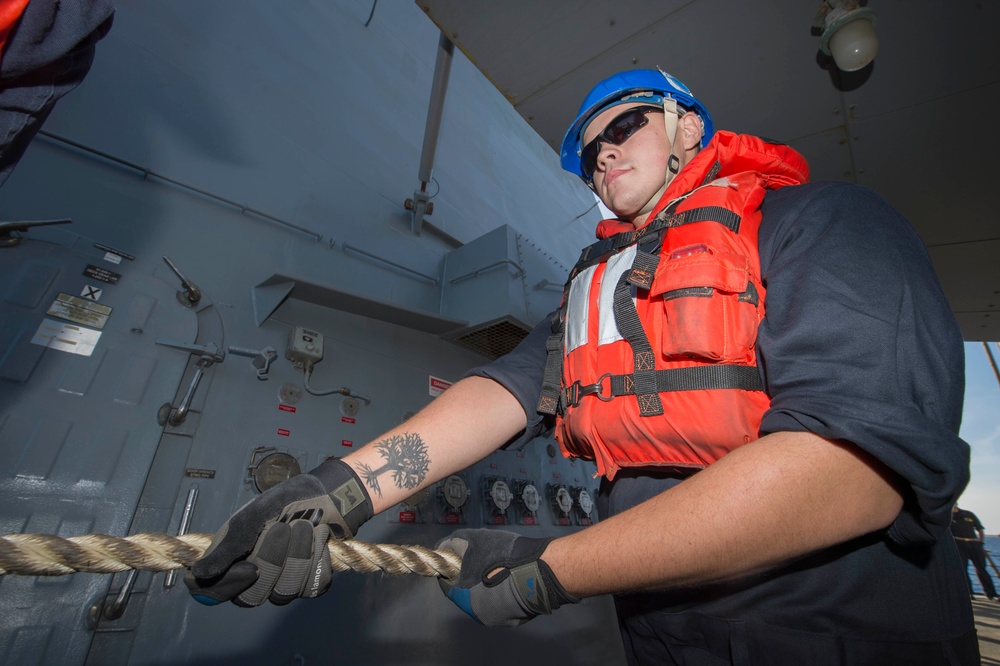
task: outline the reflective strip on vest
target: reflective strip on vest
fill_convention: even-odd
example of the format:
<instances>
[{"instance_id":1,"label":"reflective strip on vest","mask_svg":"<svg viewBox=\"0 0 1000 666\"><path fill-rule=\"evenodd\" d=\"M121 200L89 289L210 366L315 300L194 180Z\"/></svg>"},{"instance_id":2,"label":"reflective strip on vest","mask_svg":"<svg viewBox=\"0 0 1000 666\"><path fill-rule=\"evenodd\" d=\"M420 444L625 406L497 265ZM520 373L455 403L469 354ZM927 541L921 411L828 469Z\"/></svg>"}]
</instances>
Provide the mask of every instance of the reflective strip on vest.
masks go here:
<instances>
[{"instance_id":1,"label":"reflective strip on vest","mask_svg":"<svg viewBox=\"0 0 1000 666\"><path fill-rule=\"evenodd\" d=\"M587 343L590 292L593 276L599 266L595 265L590 267L575 277L570 286L567 306L565 339L566 353Z\"/></svg>"},{"instance_id":2,"label":"reflective strip on vest","mask_svg":"<svg viewBox=\"0 0 1000 666\"><path fill-rule=\"evenodd\" d=\"M621 275L630 270L635 258L637 249L634 245L608 259L601 281L598 299L598 311L600 315L598 344L603 345L623 340L613 313L614 292ZM591 287L597 266L590 267L575 277L570 287L567 305L566 330L566 354L587 343L589 326Z\"/></svg>"}]
</instances>

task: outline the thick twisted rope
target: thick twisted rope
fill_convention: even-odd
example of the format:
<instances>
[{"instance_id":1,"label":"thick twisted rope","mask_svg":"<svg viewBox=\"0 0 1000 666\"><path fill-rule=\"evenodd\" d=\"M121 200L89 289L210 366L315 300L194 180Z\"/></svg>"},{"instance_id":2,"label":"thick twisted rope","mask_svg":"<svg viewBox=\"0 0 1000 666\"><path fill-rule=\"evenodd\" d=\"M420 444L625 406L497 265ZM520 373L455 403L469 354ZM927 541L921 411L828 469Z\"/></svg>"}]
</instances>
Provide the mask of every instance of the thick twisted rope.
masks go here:
<instances>
[{"instance_id":1,"label":"thick twisted rope","mask_svg":"<svg viewBox=\"0 0 1000 666\"><path fill-rule=\"evenodd\" d=\"M116 573L132 569L159 572L188 567L203 554L211 542L211 534L189 534L177 537L159 533L142 533L123 538L100 534L92 534L66 538L41 534L11 534L0 536L0 574L43 576L61 575L79 572L100 573ZM432 577L455 577L461 565L461 559L455 552L418 547L387 544L372 544L351 540L343 541L331 539L328 544L332 569L336 571L352 570L363 573L415 574Z\"/></svg>"}]
</instances>

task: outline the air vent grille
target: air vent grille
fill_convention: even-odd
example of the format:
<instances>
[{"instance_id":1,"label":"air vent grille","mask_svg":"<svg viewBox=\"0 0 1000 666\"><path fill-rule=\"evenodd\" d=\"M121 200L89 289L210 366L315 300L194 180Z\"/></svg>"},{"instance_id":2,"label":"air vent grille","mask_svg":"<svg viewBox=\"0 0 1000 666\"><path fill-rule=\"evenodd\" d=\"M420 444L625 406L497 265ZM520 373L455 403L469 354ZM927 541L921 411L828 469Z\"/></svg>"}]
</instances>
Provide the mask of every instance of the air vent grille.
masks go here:
<instances>
[{"instance_id":1,"label":"air vent grille","mask_svg":"<svg viewBox=\"0 0 1000 666\"><path fill-rule=\"evenodd\" d=\"M527 336L530 331L519 323L504 319L469 331L452 340L456 344L476 353L491 359L497 358L511 351Z\"/></svg>"}]
</instances>

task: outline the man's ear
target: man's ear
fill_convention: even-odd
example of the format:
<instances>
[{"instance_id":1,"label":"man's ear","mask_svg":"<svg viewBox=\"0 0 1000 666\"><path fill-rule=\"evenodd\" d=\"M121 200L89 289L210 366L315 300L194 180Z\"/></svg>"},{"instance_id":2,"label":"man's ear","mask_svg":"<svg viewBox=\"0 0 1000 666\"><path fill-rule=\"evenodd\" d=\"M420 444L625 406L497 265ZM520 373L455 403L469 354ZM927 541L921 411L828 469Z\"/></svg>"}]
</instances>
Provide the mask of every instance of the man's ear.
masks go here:
<instances>
[{"instance_id":1,"label":"man's ear","mask_svg":"<svg viewBox=\"0 0 1000 666\"><path fill-rule=\"evenodd\" d=\"M680 118L679 122L683 135L684 150L689 151L693 149L700 148L703 131L703 123L700 117L694 112L687 112Z\"/></svg>"}]
</instances>

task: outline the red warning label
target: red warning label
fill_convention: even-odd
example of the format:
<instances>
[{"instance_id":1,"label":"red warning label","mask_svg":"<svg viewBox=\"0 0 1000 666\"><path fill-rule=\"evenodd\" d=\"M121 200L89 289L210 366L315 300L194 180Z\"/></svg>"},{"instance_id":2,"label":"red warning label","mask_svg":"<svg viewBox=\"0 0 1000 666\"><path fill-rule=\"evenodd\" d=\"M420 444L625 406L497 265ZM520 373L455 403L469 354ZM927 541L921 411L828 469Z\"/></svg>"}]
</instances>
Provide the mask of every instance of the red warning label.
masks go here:
<instances>
[{"instance_id":1,"label":"red warning label","mask_svg":"<svg viewBox=\"0 0 1000 666\"><path fill-rule=\"evenodd\" d=\"M452 386L452 382L433 376L428 376L429 384L428 384L430 396L435 397L439 395Z\"/></svg>"}]
</instances>

